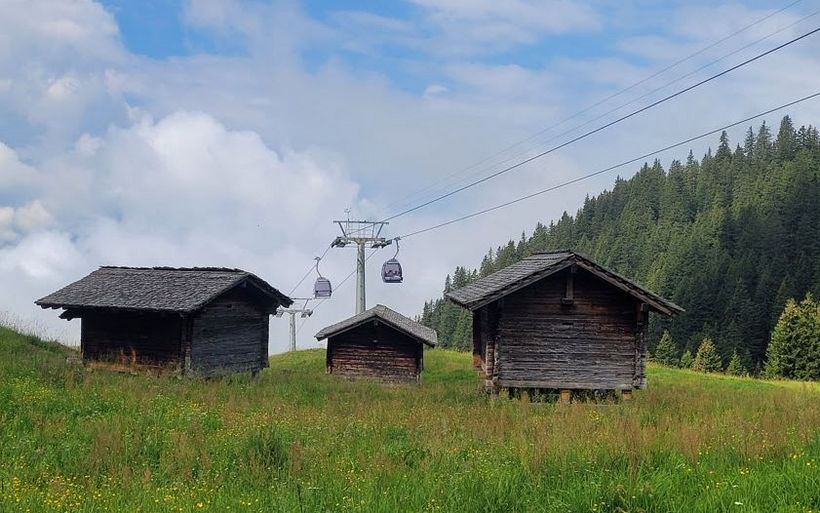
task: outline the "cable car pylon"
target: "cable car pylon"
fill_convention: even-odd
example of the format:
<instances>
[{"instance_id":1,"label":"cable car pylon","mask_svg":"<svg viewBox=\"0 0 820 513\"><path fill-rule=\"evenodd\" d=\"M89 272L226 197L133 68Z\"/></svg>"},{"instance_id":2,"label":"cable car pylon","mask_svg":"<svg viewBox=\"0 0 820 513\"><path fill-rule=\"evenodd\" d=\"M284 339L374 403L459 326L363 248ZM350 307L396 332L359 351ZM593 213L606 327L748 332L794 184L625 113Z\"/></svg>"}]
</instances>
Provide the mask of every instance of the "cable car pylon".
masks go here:
<instances>
[{"instance_id":1,"label":"cable car pylon","mask_svg":"<svg viewBox=\"0 0 820 513\"><path fill-rule=\"evenodd\" d=\"M313 309L307 308L308 304L313 298L291 298L295 301L304 301L304 304L302 308L288 308L278 307L275 313L276 317L281 317L285 314L290 315L289 324L289 351L296 351L297 347L297 339L296 316L298 315L302 318L310 317L313 313Z\"/></svg>"},{"instance_id":2,"label":"cable car pylon","mask_svg":"<svg viewBox=\"0 0 820 513\"><path fill-rule=\"evenodd\" d=\"M331 247L344 247L349 244L355 244L357 248L357 262L356 275L357 281L356 294L355 313L363 313L366 309L365 250L368 246L374 249L382 248L390 243L380 234L388 222L383 221L348 220L333 220L343 233L332 242Z\"/></svg>"}]
</instances>

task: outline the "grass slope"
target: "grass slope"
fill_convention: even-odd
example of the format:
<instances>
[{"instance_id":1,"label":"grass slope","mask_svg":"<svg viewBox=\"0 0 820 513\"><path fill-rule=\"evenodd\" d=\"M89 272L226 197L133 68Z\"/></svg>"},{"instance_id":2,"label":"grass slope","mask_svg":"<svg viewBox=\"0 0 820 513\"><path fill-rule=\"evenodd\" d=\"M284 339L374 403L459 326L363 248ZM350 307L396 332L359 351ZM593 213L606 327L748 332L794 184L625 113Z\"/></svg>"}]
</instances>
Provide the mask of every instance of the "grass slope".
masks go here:
<instances>
[{"instance_id":1,"label":"grass slope","mask_svg":"<svg viewBox=\"0 0 820 513\"><path fill-rule=\"evenodd\" d=\"M0 511L145 512L230 511L358 511L367 512L440 511L715 512L814 512L820 510L820 394L817 384L766 382L650 367L648 390L639 393L631 404L536 405L485 396L470 366L470 355L438 350L426 353L424 383L419 387L382 387L370 382L341 381L324 373L324 351L314 350L272 357L270 367L257 381L245 376L210 381L86 371L66 364L66 349L0 328Z\"/></svg>"}]
</instances>

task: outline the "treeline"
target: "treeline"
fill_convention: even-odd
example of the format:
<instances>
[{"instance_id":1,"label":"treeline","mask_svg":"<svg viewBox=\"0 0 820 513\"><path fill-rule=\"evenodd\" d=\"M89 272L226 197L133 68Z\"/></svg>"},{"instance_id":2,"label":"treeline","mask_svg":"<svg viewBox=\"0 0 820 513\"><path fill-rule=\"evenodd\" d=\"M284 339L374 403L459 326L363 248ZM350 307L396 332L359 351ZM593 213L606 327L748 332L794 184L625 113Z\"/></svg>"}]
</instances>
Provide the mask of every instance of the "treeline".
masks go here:
<instances>
[{"instance_id":1,"label":"treeline","mask_svg":"<svg viewBox=\"0 0 820 513\"><path fill-rule=\"evenodd\" d=\"M750 126L743 142L733 149L724 131L715 152L710 149L700 161L690 151L686 161L673 161L667 170L657 161L645 165L628 181L617 177L613 189L586 199L574 217L565 212L561 218L546 225L538 223L531 235L489 250L478 269L457 268L445 279L444 290L463 286L534 253L545 250L572 249L639 282L685 308L686 312L671 320L653 316L650 325L650 352L664 330L668 330L679 354L696 352L705 338L711 339L721 360L727 363L735 354L745 369L761 371L774 325L790 298L802 299L808 291L820 298L820 136L813 126L795 129L789 116L782 119L776 138L764 122L755 132ZM425 303L421 321L437 330L441 346L463 349L471 348L471 315L465 310L441 298Z\"/></svg>"}]
</instances>

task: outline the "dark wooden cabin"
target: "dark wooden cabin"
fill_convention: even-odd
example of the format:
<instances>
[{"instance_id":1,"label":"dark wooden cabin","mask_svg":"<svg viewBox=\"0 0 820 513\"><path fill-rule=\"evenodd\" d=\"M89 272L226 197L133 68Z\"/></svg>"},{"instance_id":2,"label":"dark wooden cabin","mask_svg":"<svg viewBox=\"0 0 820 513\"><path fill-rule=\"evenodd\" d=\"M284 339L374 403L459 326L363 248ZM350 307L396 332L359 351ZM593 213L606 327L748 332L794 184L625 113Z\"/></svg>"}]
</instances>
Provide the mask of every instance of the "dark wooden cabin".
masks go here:
<instances>
[{"instance_id":1,"label":"dark wooden cabin","mask_svg":"<svg viewBox=\"0 0 820 513\"><path fill-rule=\"evenodd\" d=\"M366 311L321 330L316 336L317 340L327 339L326 364L328 373L349 377L369 377L388 382L411 383L419 382L423 364L423 345L434 347L437 339L436 332L430 328L420 324L382 305L378 305Z\"/></svg>"},{"instance_id":2,"label":"dark wooden cabin","mask_svg":"<svg viewBox=\"0 0 820 513\"><path fill-rule=\"evenodd\" d=\"M212 268L152 268L102 267L87 276L34 303L44 308L63 308L61 319L81 318L81 349L84 362L106 362L181 368L186 374L211 375L247 371L257 372L268 365L268 338L269 316L280 306L290 306L292 300L255 275L238 269Z\"/></svg>"},{"instance_id":3,"label":"dark wooden cabin","mask_svg":"<svg viewBox=\"0 0 820 513\"><path fill-rule=\"evenodd\" d=\"M669 316L682 312L681 308L627 279L574 252L561 251L536 254L446 295L450 300L473 311L473 363L485 378L485 386L495 392L501 389L574 390L631 390L645 387L646 332L649 310Z\"/></svg>"}]
</instances>

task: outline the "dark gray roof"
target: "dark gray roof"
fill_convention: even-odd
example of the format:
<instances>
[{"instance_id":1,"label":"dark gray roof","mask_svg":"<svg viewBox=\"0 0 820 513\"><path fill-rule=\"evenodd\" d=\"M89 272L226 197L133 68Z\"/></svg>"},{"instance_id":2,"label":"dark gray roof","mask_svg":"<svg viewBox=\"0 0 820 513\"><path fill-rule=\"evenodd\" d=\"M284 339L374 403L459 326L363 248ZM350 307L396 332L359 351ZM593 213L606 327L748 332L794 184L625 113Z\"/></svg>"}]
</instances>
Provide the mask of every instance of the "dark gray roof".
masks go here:
<instances>
[{"instance_id":1,"label":"dark gray roof","mask_svg":"<svg viewBox=\"0 0 820 513\"><path fill-rule=\"evenodd\" d=\"M437 334L434 330L400 314L389 308L380 304L361 313L340 322L327 327L318 332L315 336L318 340L325 339L363 324L373 318L377 318L412 337L432 347L436 345L437 341Z\"/></svg>"},{"instance_id":2,"label":"dark gray roof","mask_svg":"<svg viewBox=\"0 0 820 513\"><path fill-rule=\"evenodd\" d=\"M147 268L106 266L98 269L87 276L34 302L44 308L100 308L189 313L197 310L226 291L243 284L249 284L274 308L279 305L290 306L292 300L254 274L239 269L219 268L179 268L161 267Z\"/></svg>"},{"instance_id":3,"label":"dark gray roof","mask_svg":"<svg viewBox=\"0 0 820 513\"><path fill-rule=\"evenodd\" d=\"M684 311L681 307L655 294L636 283L618 274L595 263L588 258L575 252L563 250L535 254L466 286L446 293L446 297L460 305L473 310L492 302L574 264L584 269L646 303L659 312L670 315Z\"/></svg>"}]
</instances>

